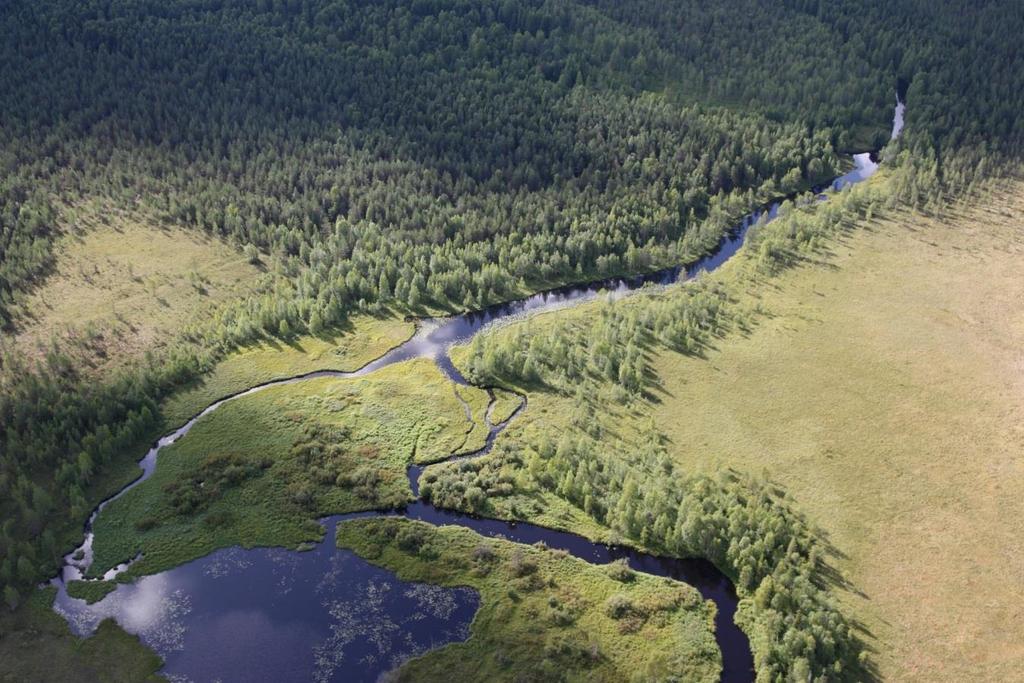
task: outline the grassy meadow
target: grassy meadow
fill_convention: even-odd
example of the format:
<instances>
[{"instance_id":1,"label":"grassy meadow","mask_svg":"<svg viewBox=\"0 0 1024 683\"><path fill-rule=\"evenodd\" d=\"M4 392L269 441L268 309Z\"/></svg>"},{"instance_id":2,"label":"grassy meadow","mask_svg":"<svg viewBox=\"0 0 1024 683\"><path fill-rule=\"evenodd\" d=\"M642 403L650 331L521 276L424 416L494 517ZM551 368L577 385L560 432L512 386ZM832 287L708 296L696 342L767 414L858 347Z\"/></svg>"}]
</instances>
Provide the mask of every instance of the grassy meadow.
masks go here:
<instances>
[{"instance_id":1,"label":"grassy meadow","mask_svg":"<svg viewBox=\"0 0 1024 683\"><path fill-rule=\"evenodd\" d=\"M156 351L177 338L181 327L213 313L219 306L252 293L261 277L260 268L249 263L240 251L214 238L177 228L166 227L143 215L112 210L94 203L78 207L58 244L54 272L25 298L20 307L18 332L13 336L16 346L31 356L44 353L51 339L73 339L83 342L87 352L81 359L82 366L100 374L141 359L146 351Z\"/></svg>"},{"instance_id":2,"label":"grassy meadow","mask_svg":"<svg viewBox=\"0 0 1024 683\"><path fill-rule=\"evenodd\" d=\"M1011 634L1024 633L1024 617L1018 607L1024 599L1024 428L1024 229L1024 184L999 187L970 208L953 210L939 220L902 211L863 226L841 243L821 266L793 270L774 281L755 283L746 293L767 313L748 335L728 335L703 360L665 352L652 357L661 386L650 412L671 440L670 453L688 471L726 467L765 475L784 489L794 504L825 532L836 553L831 559L850 585L839 593L849 612L865 624L872 653L885 680L916 681L1010 680L1018 676L1024 648Z\"/></svg>"},{"instance_id":3,"label":"grassy meadow","mask_svg":"<svg viewBox=\"0 0 1024 683\"><path fill-rule=\"evenodd\" d=\"M350 319L344 328L332 328L317 336L301 335L287 342L277 339L268 339L230 354L194 384L177 391L160 406L168 426L178 426L218 399L266 382L320 370L351 371L356 370L407 340L416 332L414 324L397 317L378 317L359 315Z\"/></svg>"},{"instance_id":4,"label":"grassy meadow","mask_svg":"<svg viewBox=\"0 0 1024 683\"><path fill-rule=\"evenodd\" d=\"M461 449L478 424L469 419L451 384L430 360L415 360L386 368L367 377L348 379L322 378L276 387L232 401L197 422L190 432L161 453L154 476L108 506L96 521L94 575L141 552L143 556L128 576L159 571L230 545L294 547L321 538L322 529L314 520L328 514L401 505L411 497L405 470L410 462L426 463L442 459ZM463 389L461 394L486 405L487 393L480 389Z\"/></svg>"},{"instance_id":5,"label":"grassy meadow","mask_svg":"<svg viewBox=\"0 0 1024 683\"><path fill-rule=\"evenodd\" d=\"M351 549L371 562L396 572L399 578L448 586L470 586L481 593L481 606L472 624L470 640L433 650L401 667L396 678L401 681L444 680L512 681L517 680L622 681L676 680L717 681L722 657L713 636L714 604L703 601L695 588L679 582L634 573L620 565L595 566L556 550L487 538L455 525L439 527L404 519L382 518L342 522L338 528L338 546Z\"/></svg>"}]
</instances>

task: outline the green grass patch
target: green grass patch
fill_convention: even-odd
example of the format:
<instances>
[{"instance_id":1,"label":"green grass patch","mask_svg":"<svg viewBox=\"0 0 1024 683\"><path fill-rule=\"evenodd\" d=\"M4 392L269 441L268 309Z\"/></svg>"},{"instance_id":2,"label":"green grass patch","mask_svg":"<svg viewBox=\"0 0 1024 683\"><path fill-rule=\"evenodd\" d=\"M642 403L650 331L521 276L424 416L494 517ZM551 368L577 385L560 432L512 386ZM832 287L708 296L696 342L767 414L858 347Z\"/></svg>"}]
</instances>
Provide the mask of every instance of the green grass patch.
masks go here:
<instances>
[{"instance_id":1,"label":"green grass patch","mask_svg":"<svg viewBox=\"0 0 1024 683\"><path fill-rule=\"evenodd\" d=\"M454 389L460 398L464 401L469 413L472 426L466 435L464 443L457 449L456 454L468 454L479 450L485 446L489 431L486 420L486 416L490 403L490 396L485 392L481 392L478 388L454 385Z\"/></svg>"},{"instance_id":2,"label":"green grass patch","mask_svg":"<svg viewBox=\"0 0 1024 683\"><path fill-rule=\"evenodd\" d=\"M80 639L71 633L66 622L51 609L55 588L37 590L15 613L0 609L0 681L15 683L50 683L54 681L73 683L164 681L156 672L163 666L160 658L140 642L138 638L126 632L112 620L104 620L90 638Z\"/></svg>"},{"instance_id":3,"label":"green grass patch","mask_svg":"<svg viewBox=\"0 0 1024 683\"><path fill-rule=\"evenodd\" d=\"M501 389L493 389L492 393L494 397L493 406L491 409L491 423L496 425L501 424L508 420L523 403L523 397L515 393Z\"/></svg>"},{"instance_id":4,"label":"green grass patch","mask_svg":"<svg viewBox=\"0 0 1024 683\"><path fill-rule=\"evenodd\" d=\"M234 353L218 363L212 371L192 385L177 392L163 403L162 412L169 425L178 426L218 399L270 381L320 370L351 371L358 369L410 338L415 332L415 325L398 317L376 317L360 315L352 318L344 328L329 330L317 336L300 336L287 343L278 339L269 339Z\"/></svg>"},{"instance_id":5,"label":"green grass patch","mask_svg":"<svg viewBox=\"0 0 1024 683\"><path fill-rule=\"evenodd\" d=\"M117 588L117 583L110 581L82 581L76 580L67 584L67 592L71 597L85 600L89 605L100 601Z\"/></svg>"},{"instance_id":6,"label":"green grass patch","mask_svg":"<svg viewBox=\"0 0 1024 683\"><path fill-rule=\"evenodd\" d=\"M129 570L131 576L160 571L228 545L294 547L321 539L322 529L314 520L324 515L402 505L411 498L405 471L409 463L440 461L460 448L472 426L450 383L430 360L420 359L385 368L368 376L353 379L321 378L271 388L230 402L197 422L190 432L160 454L155 475L107 507L96 521L94 576L142 552L143 557ZM466 393L475 402L487 401L487 392L473 388Z\"/></svg>"},{"instance_id":7,"label":"green grass patch","mask_svg":"<svg viewBox=\"0 0 1024 683\"><path fill-rule=\"evenodd\" d=\"M338 545L396 573L403 579L449 586L470 586L481 593L481 605L472 625L470 640L435 650L402 666L397 680L504 680L637 681L663 680L716 681L721 667L720 654L713 635L714 604L702 600L696 589L676 581L637 574L618 566L595 566L559 551L485 538L469 530L453 526L438 527L397 517L347 521L338 526Z\"/></svg>"}]
</instances>

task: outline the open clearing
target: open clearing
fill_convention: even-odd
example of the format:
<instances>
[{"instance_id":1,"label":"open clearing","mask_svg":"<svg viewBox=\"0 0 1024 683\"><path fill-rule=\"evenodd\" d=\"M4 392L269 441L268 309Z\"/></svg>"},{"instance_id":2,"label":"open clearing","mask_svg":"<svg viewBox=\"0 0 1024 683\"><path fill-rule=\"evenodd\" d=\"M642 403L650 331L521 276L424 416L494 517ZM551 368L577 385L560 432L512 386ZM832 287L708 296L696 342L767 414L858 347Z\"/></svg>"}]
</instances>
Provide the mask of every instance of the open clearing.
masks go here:
<instances>
[{"instance_id":1,"label":"open clearing","mask_svg":"<svg viewBox=\"0 0 1024 683\"><path fill-rule=\"evenodd\" d=\"M39 354L52 337L86 337L93 354L89 359L98 371L109 370L129 362L175 338L181 326L211 313L222 303L251 293L261 275L258 268L248 263L243 254L221 241L177 228L163 228L154 222L141 222L140 217L89 206L80 211L79 230L67 233L58 245L55 272L25 300L16 344L28 354ZM86 333L91 327L99 337Z\"/></svg>"},{"instance_id":2,"label":"open clearing","mask_svg":"<svg viewBox=\"0 0 1024 683\"><path fill-rule=\"evenodd\" d=\"M688 470L728 467L766 475L786 489L795 506L826 531L839 554L833 561L845 573L853 591L840 593L849 613L863 622L872 635L867 639L885 680L915 681L1008 680L1018 678L1024 658L1024 610L1024 371L1024 184L1006 186L969 208L936 221L903 212L854 232L822 267L804 267L750 287L768 313L747 337L730 333L705 360L662 351L653 361L664 388L654 412L657 424L671 436L671 452Z\"/></svg>"}]
</instances>

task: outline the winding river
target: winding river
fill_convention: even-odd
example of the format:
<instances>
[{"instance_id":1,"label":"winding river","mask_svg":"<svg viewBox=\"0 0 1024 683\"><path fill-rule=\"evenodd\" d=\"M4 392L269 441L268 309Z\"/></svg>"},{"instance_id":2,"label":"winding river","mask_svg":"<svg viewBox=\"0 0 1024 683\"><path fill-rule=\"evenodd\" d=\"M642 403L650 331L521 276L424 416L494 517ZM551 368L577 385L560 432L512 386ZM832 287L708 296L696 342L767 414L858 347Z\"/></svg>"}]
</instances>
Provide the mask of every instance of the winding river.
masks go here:
<instances>
[{"instance_id":1,"label":"winding river","mask_svg":"<svg viewBox=\"0 0 1024 683\"><path fill-rule=\"evenodd\" d=\"M668 285L717 269L740 249L750 228L766 213L769 220L777 214L779 202L746 217L711 254L686 267L674 267L644 275L564 287L457 316L422 321L414 337L353 373L326 371L270 382L215 402L178 429L159 440L139 463L144 473L121 492L100 504L89 519L83 544L66 557L60 575L51 582L59 591L53 607L80 636L92 633L100 621L111 616L165 659L162 673L173 681L206 680L373 680L412 657L449 642L466 639L480 599L470 588L446 588L400 581L393 574L333 546L337 522L365 516L399 515L436 524L457 524L484 535L530 544L540 542L596 564L623 558L636 570L687 582L717 606L716 637L723 659L722 682L739 683L754 680L753 661L748 638L733 622L738 599L730 581L712 563L702 560L657 557L628 548L594 543L580 536L524 523L511 523L440 509L418 498L420 466L409 467L409 484L417 500L400 510L338 515L321 520L327 527L326 539L306 553L272 548L227 548L172 569L124 584L93 606L67 595L66 582L82 578L92 562L93 522L106 505L153 474L160 450L183 437L197 421L226 403L270 387L321 377L355 378L412 358L432 358L452 382L469 384L449 359L449 349L493 323L590 301L603 293L624 294L650 284ZM817 191L838 190L872 176L879 166L873 153L860 153L853 156L854 168ZM485 448L469 457L483 456L513 416L501 424L491 425ZM902 131L904 104L897 99L891 137ZM104 578L111 579L128 564L109 570Z\"/></svg>"}]
</instances>

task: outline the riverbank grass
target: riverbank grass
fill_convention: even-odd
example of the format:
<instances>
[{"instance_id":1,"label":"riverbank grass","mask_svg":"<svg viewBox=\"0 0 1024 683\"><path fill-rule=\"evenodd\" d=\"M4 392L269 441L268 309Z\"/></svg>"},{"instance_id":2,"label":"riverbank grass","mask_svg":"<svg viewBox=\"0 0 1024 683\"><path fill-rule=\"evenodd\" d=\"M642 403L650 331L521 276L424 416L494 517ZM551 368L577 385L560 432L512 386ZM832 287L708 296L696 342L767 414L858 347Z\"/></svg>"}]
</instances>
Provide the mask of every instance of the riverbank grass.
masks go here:
<instances>
[{"instance_id":1,"label":"riverbank grass","mask_svg":"<svg viewBox=\"0 0 1024 683\"><path fill-rule=\"evenodd\" d=\"M491 423L495 425L502 424L508 420L522 405L524 400L521 395L501 389L493 389L494 402L491 412Z\"/></svg>"},{"instance_id":2,"label":"riverbank grass","mask_svg":"<svg viewBox=\"0 0 1024 683\"><path fill-rule=\"evenodd\" d=\"M836 591L849 615L859 620L883 681L990 681L1019 679L1024 644L1006 634L1024 634L1024 545L1024 473L1020 457L1024 450L1024 293L1024 182L999 186L938 218L903 210L866 223L832 248L830 259L819 267L797 268L742 294L766 312L748 335L729 335L702 359L658 351L651 364L662 384L650 413L669 437L671 457L685 470L712 471L723 467L766 476L824 533L835 552L829 559L849 588Z\"/></svg>"},{"instance_id":3,"label":"riverbank grass","mask_svg":"<svg viewBox=\"0 0 1024 683\"><path fill-rule=\"evenodd\" d=\"M431 525L397 517L346 521L338 525L337 544L353 550L363 558L395 572L401 579L450 586L470 586L481 593L481 606L472 624L470 640L434 650L405 664L396 675L398 681L449 680L511 681L516 680L618 681L683 680L697 682L718 680L722 659L713 634L714 604L703 601L695 588L676 581L635 573L619 565L596 566L559 551L483 537L462 527Z\"/></svg>"},{"instance_id":4,"label":"riverbank grass","mask_svg":"<svg viewBox=\"0 0 1024 683\"><path fill-rule=\"evenodd\" d=\"M96 518L95 561L90 571L93 576L141 553L141 558L123 578L160 571L227 546L294 546L320 540L323 531L315 519L331 514L399 506L412 499L405 470L412 461L422 463L440 460L458 450L473 427L451 385L430 360L419 359L388 367L362 378L319 378L271 388L229 402L197 422L189 433L161 453L153 476L112 503ZM461 389L475 402L488 400L483 389Z\"/></svg>"},{"instance_id":5,"label":"riverbank grass","mask_svg":"<svg viewBox=\"0 0 1024 683\"><path fill-rule=\"evenodd\" d=\"M191 385L176 392L163 403L161 411L169 428L177 427L217 400L270 381L324 370L347 372L357 370L410 338L415 333L415 325L396 315L374 316L356 315L341 327L328 330L317 336L307 335L297 336L291 340L267 339L239 350L222 360L208 373Z\"/></svg>"}]
</instances>

